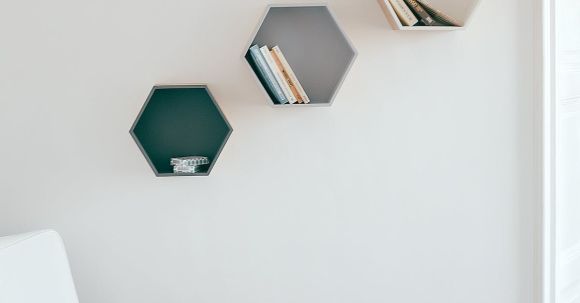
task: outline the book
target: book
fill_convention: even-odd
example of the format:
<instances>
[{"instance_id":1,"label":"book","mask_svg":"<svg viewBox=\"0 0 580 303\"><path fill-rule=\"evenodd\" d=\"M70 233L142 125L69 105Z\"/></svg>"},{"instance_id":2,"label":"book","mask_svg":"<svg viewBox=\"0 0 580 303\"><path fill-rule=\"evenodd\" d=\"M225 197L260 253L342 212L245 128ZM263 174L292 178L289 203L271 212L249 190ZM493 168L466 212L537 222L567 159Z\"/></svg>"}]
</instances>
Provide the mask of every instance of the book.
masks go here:
<instances>
[{"instance_id":1,"label":"book","mask_svg":"<svg viewBox=\"0 0 580 303\"><path fill-rule=\"evenodd\" d=\"M249 50L251 58L252 58L255 64L260 77L262 78L268 89L275 98L279 104L284 104L288 102L281 88L278 84L274 76L268 66L258 46L259 45L253 45Z\"/></svg>"},{"instance_id":2,"label":"book","mask_svg":"<svg viewBox=\"0 0 580 303\"><path fill-rule=\"evenodd\" d=\"M281 72L291 91L297 101L297 103L304 103L304 101L301 96L296 87L296 86L290 77L287 70L284 67L280 60L280 59L274 50L270 50L271 55L278 68Z\"/></svg>"},{"instance_id":3,"label":"book","mask_svg":"<svg viewBox=\"0 0 580 303\"><path fill-rule=\"evenodd\" d=\"M173 172L177 174L181 173L190 174L197 173L205 171L205 168L202 166L196 165L192 166L186 165L178 165L173 167Z\"/></svg>"},{"instance_id":4,"label":"book","mask_svg":"<svg viewBox=\"0 0 580 303\"><path fill-rule=\"evenodd\" d=\"M291 91L291 90L281 71L278 66L275 62L267 45L261 47L260 50L266 61L269 67L281 88L287 100L292 104L297 102L296 98Z\"/></svg>"},{"instance_id":5,"label":"book","mask_svg":"<svg viewBox=\"0 0 580 303\"><path fill-rule=\"evenodd\" d=\"M404 0L414 12L423 24L428 26L432 26L437 25L437 23L421 5L415 0Z\"/></svg>"},{"instance_id":6,"label":"book","mask_svg":"<svg viewBox=\"0 0 580 303\"><path fill-rule=\"evenodd\" d=\"M416 0L435 20L447 26L457 26L457 27L461 26L459 22L454 18L437 9L429 2L425 0Z\"/></svg>"},{"instance_id":7,"label":"book","mask_svg":"<svg viewBox=\"0 0 580 303\"><path fill-rule=\"evenodd\" d=\"M209 164L209 160L208 157L200 156L190 156L188 157L183 157L171 158L170 163L175 166L189 166L200 165Z\"/></svg>"},{"instance_id":8,"label":"book","mask_svg":"<svg viewBox=\"0 0 580 303\"><path fill-rule=\"evenodd\" d=\"M274 46L271 51L276 54L277 57L280 61L283 67L283 69L287 74L301 98L304 103L310 103L310 100L305 91L284 55L282 51L279 46Z\"/></svg>"},{"instance_id":9,"label":"book","mask_svg":"<svg viewBox=\"0 0 580 303\"><path fill-rule=\"evenodd\" d=\"M403 25L408 26L412 26L418 23L419 21L415 16L413 12L409 7L404 1L405 0L388 0L399 19Z\"/></svg>"}]
</instances>

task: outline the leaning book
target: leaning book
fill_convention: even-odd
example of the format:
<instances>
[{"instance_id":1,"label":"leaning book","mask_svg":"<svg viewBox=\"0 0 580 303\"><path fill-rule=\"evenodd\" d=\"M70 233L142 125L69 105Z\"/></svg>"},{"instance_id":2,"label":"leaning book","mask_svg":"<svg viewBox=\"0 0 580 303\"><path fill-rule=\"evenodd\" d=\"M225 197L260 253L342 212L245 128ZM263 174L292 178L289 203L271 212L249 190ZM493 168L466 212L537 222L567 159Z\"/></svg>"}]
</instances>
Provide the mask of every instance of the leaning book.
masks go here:
<instances>
[{"instance_id":1,"label":"leaning book","mask_svg":"<svg viewBox=\"0 0 580 303\"><path fill-rule=\"evenodd\" d=\"M270 52L272 57L278 68L284 80L287 84L297 103L304 103L302 98L300 94L297 90L294 83L293 82L289 76L287 71L284 68L277 54L272 50Z\"/></svg>"},{"instance_id":2,"label":"leaning book","mask_svg":"<svg viewBox=\"0 0 580 303\"><path fill-rule=\"evenodd\" d=\"M260 47L260 50L277 82L281 88L287 100L291 103L296 103L297 101L296 97L293 94L282 72L278 67L273 58L267 45Z\"/></svg>"},{"instance_id":3,"label":"leaning book","mask_svg":"<svg viewBox=\"0 0 580 303\"><path fill-rule=\"evenodd\" d=\"M303 103L310 103L310 100L304 89L292 68L288 62L279 46L273 46L272 51L280 61L283 70L296 90L299 95Z\"/></svg>"},{"instance_id":4,"label":"leaning book","mask_svg":"<svg viewBox=\"0 0 580 303\"><path fill-rule=\"evenodd\" d=\"M283 104L287 103L288 101L285 96L268 66L258 46L259 45L253 45L249 51L251 57L256 67L258 75L263 81L267 87L266 88L275 98L278 103Z\"/></svg>"},{"instance_id":5,"label":"leaning book","mask_svg":"<svg viewBox=\"0 0 580 303\"><path fill-rule=\"evenodd\" d=\"M391 5L397 16L403 25L408 26L413 26L419 22L419 21L415 16L412 11L409 7L404 1L405 0L381 0L384 1L388 1Z\"/></svg>"},{"instance_id":6,"label":"leaning book","mask_svg":"<svg viewBox=\"0 0 580 303\"><path fill-rule=\"evenodd\" d=\"M411 9L412 9L423 24L429 26L433 26L437 25L437 23L425 9L415 0L405 0L405 1Z\"/></svg>"},{"instance_id":7,"label":"leaning book","mask_svg":"<svg viewBox=\"0 0 580 303\"><path fill-rule=\"evenodd\" d=\"M416 0L434 19L442 24L442 25L447 26L454 26L459 27L460 25L459 21L438 9L434 7L431 3L426 0Z\"/></svg>"}]
</instances>

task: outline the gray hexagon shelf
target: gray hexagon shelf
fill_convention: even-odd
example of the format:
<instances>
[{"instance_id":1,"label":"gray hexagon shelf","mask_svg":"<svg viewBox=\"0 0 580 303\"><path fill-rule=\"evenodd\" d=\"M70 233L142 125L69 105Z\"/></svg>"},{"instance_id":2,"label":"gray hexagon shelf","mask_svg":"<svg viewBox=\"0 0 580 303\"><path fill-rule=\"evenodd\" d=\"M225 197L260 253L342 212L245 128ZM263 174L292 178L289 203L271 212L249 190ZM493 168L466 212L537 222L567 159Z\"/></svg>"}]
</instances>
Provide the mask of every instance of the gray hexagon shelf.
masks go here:
<instances>
[{"instance_id":1,"label":"gray hexagon shelf","mask_svg":"<svg viewBox=\"0 0 580 303\"><path fill-rule=\"evenodd\" d=\"M339 25L327 5L323 4L293 5L295 4L285 5L276 4L268 6L253 35L245 51L245 58L271 103L277 107L308 106L327 106L331 105L356 57L356 51ZM279 104L273 93L268 89L267 82L260 75L258 68L251 56L250 47L256 45L270 47L279 46L310 101L308 104Z\"/></svg>"},{"instance_id":2,"label":"gray hexagon shelf","mask_svg":"<svg viewBox=\"0 0 580 303\"><path fill-rule=\"evenodd\" d=\"M208 176L232 131L231 127L206 85L163 85L154 86L133 125L130 132L156 176ZM207 156L211 163L201 172L192 174L174 173L169 158L185 156Z\"/></svg>"}]
</instances>

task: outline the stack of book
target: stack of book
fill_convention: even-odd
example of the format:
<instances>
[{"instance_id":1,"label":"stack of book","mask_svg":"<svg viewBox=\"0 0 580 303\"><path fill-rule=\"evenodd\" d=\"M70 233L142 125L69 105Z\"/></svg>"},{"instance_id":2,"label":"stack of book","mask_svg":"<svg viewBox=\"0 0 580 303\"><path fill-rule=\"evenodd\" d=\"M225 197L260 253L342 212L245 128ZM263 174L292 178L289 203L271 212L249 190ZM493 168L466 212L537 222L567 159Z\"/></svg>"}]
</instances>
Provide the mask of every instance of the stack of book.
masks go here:
<instances>
[{"instance_id":1,"label":"stack of book","mask_svg":"<svg viewBox=\"0 0 580 303\"><path fill-rule=\"evenodd\" d=\"M452 17L448 15L436 8L426 0L382 0L384 1L388 1L391 5L402 24L406 26L460 26L460 23Z\"/></svg>"},{"instance_id":2,"label":"stack of book","mask_svg":"<svg viewBox=\"0 0 580 303\"><path fill-rule=\"evenodd\" d=\"M188 157L183 157L171 158L170 162L173 167L174 173L179 174L190 174L204 172L207 170L207 166L209 163L209 158L202 156L192 156Z\"/></svg>"},{"instance_id":3,"label":"stack of book","mask_svg":"<svg viewBox=\"0 0 580 303\"><path fill-rule=\"evenodd\" d=\"M254 44L249 50L250 57L254 64L258 76L261 80L269 94L274 97L276 102L280 104L305 104L311 102L284 55L279 47L275 46L269 49L267 45L260 47Z\"/></svg>"}]
</instances>

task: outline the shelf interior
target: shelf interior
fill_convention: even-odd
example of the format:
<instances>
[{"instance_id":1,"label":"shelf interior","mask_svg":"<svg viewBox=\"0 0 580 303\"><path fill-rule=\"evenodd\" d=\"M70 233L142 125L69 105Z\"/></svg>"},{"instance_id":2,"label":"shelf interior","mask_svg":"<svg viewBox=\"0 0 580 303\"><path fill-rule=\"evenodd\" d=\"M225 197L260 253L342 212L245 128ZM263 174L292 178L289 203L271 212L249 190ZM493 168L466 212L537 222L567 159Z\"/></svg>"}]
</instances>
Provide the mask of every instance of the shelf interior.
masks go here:
<instances>
[{"instance_id":1,"label":"shelf interior","mask_svg":"<svg viewBox=\"0 0 580 303\"><path fill-rule=\"evenodd\" d=\"M355 51L348 42L326 6L304 6L300 7L271 7L252 42L252 46L257 43L260 47L266 45L271 48L278 44L313 104L320 103L330 103L339 87L355 55ZM252 59L246 56L249 63L253 65Z\"/></svg>"},{"instance_id":2,"label":"shelf interior","mask_svg":"<svg viewBox=\"0 0 580 303\"><path fill-rule=\"evenodd\" d=\"M154 90L138 119L133 129L133 133L141 146L143 152L154 167L157 175L173 174L173 168L170 164L170 158L186 156L207 156L213 164L231 130L229 126L209 94L205 87L195 87L193 88L159 88ZM212 164L206 167L211 168Z\"/></svg>"}]
</instances>

